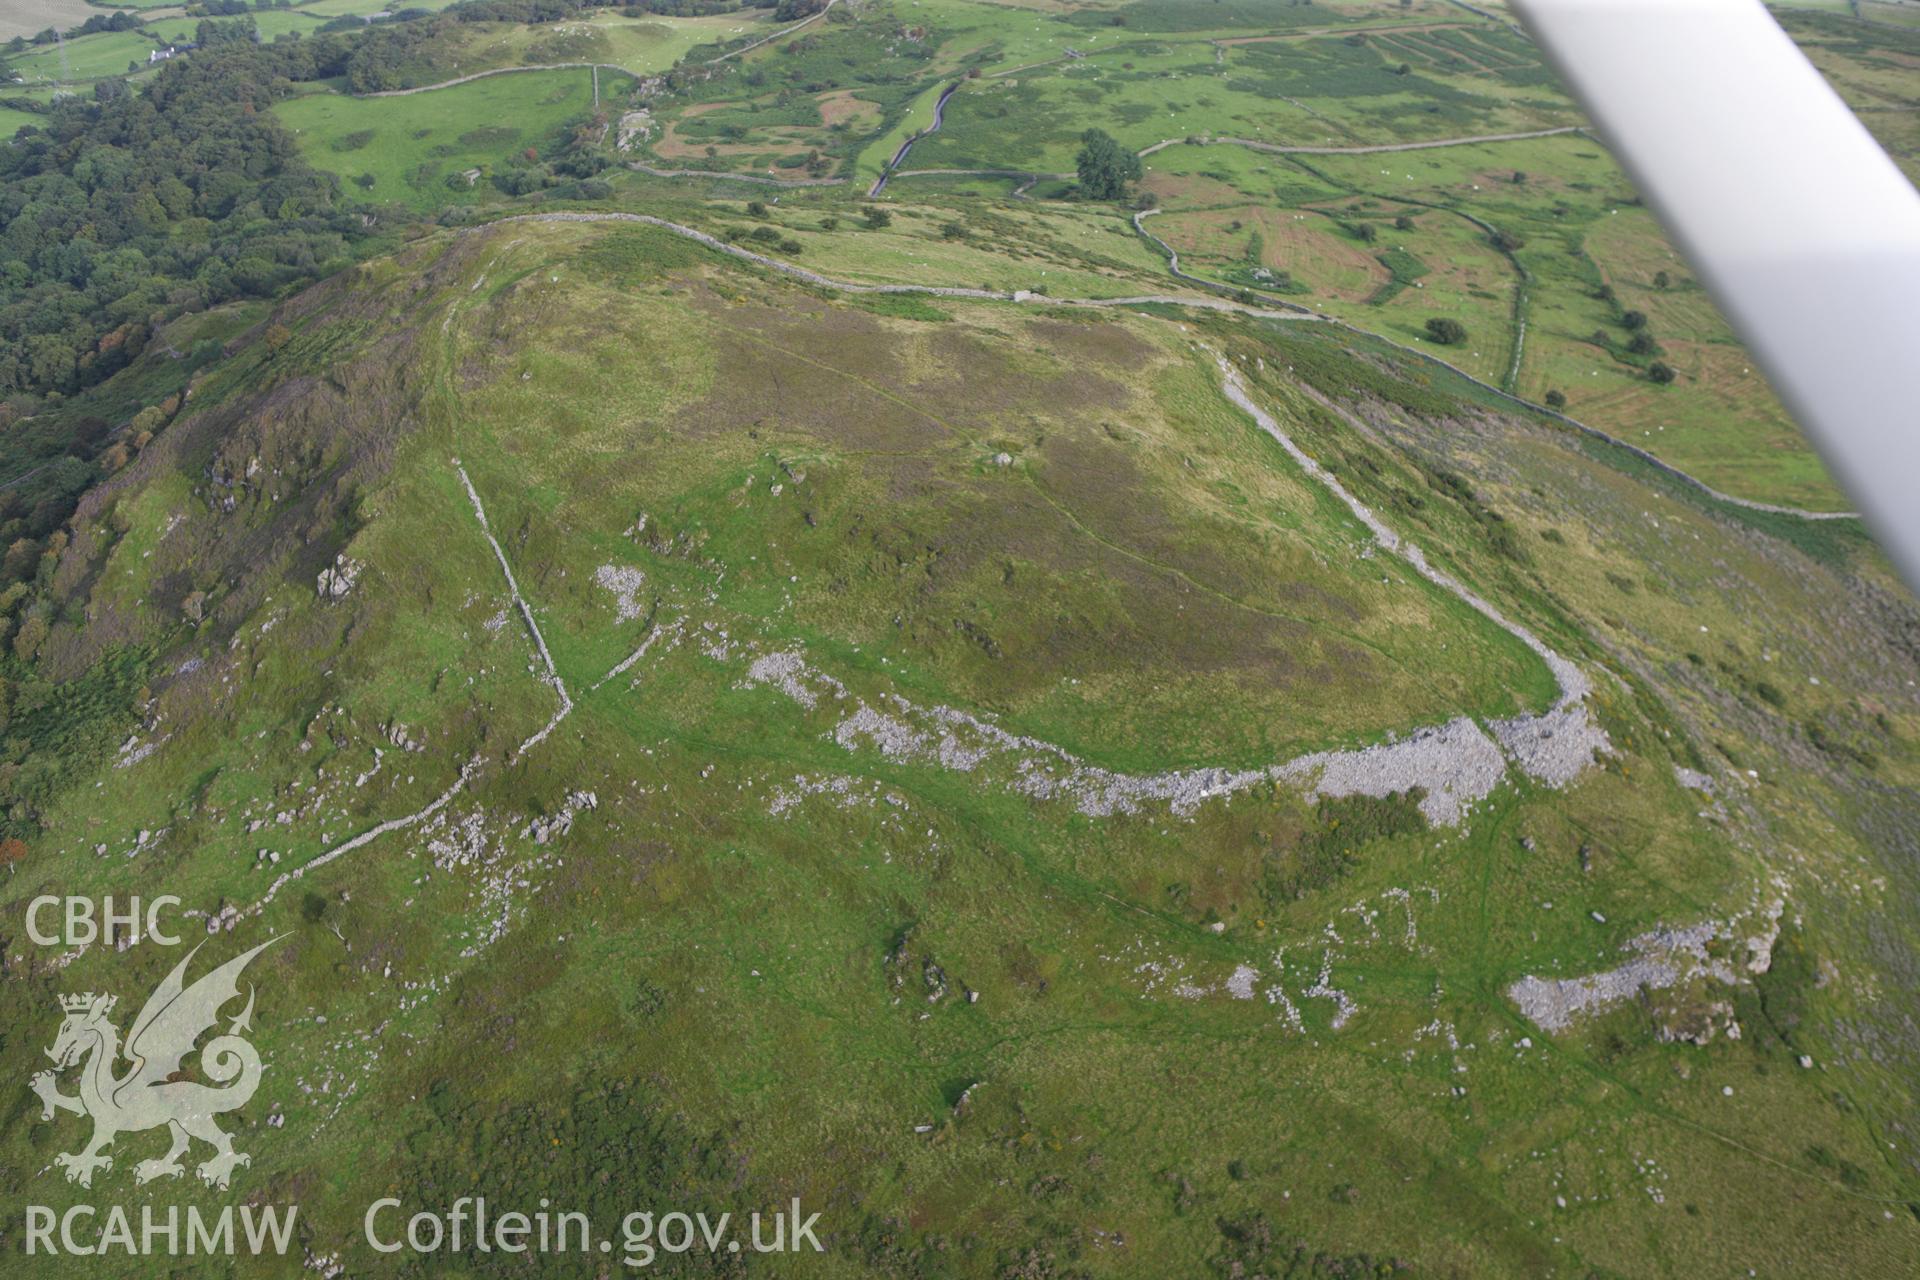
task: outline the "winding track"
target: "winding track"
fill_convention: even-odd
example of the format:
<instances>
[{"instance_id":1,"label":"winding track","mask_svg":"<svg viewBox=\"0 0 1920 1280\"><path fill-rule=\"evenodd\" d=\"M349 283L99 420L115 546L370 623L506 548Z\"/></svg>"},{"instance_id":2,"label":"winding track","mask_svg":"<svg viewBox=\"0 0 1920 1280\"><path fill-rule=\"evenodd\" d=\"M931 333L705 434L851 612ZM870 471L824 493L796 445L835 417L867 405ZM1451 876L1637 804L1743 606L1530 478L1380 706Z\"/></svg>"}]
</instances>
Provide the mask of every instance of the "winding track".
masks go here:
<instances>
[{"instance_id":1,"label":"winding track","mask_svg":"<svg viewBox=\"0 0 1920 1280\"><path fill-rule=\"evenodd\" d=\"M839 0L829 0L818 12L738 49L720 55L710 60L707 65L713 65L748 53L772 41L790 34L824 18Z\"/></svg>"}]
</instances>

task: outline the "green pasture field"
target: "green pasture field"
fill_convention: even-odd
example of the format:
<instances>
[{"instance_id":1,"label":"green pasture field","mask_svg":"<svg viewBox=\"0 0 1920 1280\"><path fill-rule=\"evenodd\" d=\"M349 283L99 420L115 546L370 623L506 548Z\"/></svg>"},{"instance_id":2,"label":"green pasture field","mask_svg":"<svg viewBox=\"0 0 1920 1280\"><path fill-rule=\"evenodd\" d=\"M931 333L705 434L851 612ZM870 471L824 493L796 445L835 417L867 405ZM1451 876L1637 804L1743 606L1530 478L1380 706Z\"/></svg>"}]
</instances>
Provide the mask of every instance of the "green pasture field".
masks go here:
<instances>
[{"instance_id":1,"label":"green pasture field","mask_svg":"<svg viewBox=\"0 0 1920 1280\"><path fill-rule=\"evenodd\" d=\"M127 74L130 62L146 69L148 53L156 47L155 39L140 29L122 32L98 32L64 42L65 69L63 73L62 42L34 47L23 53L0 59L0 68L18 76L28 84L86 80Z\"/></svg>"},{"instance_id":2,"label":"green pasture field","mask_svg":"<svg viewBox=\"0 0 1920 1280\"><path fill-rule=\"evenodd\" d=\"M1487 132L1513 132L1570 123L1575 119L1563 101L1527 102L1508 86L1486 84L1460 76L1397 75L1373 44L1354 45L1332 36L1232 45L1223 63L1209 44L1141 42L1110 53L999 79L967 83L949 105L945 127L915 148L914 163L935 167L1019 166L1052 169L1070 168L1081 130L1095 123L1135 150L1185 135L1214 134L1291 145L1339 145Z\"/></svg>"},{"instance_id":3,"label":"green pasture field","mask_svg":"<svg viewBox=\"0 0 1920 1280\"><path fill-rule=\"evenodd\" d=\"M44 123L44 118L36 113L7 107L0 107L0 138L10 139L21 127L41 127Z\"/></svg>"},{"instance_id":4,"label":"green pasture field","mask_svg":"<svg viewBox=\"0 0 1920 1280\"><path fill-rule=\"evenodd\" d=\"M1529 273L1527 347L1516 390L1537 402L1553 389L1568 396L1568 410L1583 421L1630 439L1726 491L1753 498L1820 508L1842 507L1841 495L1721 316L1602 147L1580 134L1374 156L1303 158L1320 172L1356 189L1430 202L1468 213L1524 241L1514 255ZM1640 311L1660 350L1652 355L1634 355L1623 317ZM1653 359L1663 360L1680 374L1671 387L1654 386L1645 375ZM1487 238L1468 237L1479 248Z\"/></svg>"},{"instance_id":5,"label":"green pasture field","mask_svg":"<svg viewBox=\"0 0 1920 1280\"><path fill-rule=\"evenodd\" d=\"M150 18L141 29L162 44L192 41L200 23L210 19L188 16ZM270 14L284 12L294 16L299 10L280 11L254 12L248 15L257 25ZM326 19L308 19L309 26L317 26ZM211 21L238 21L238 18L222 18Z\"/></svg>"},{"instance_id":6,"label":"green pasture field","mask_svg":"<svg viewBox=\"0 0 1920 1280\"><path fill-rule=\"evenodd\" d=\"M330 20L327 16L315 13L303 8L285 10L275 9L255 12L251 16L261 39L271 41L292 33L308 36L314 34L322 24Z\"/></svg>"},{"instance_id":7,"label":"green pasture field","mask_svg":"<svg viewBox=\"0 0 1920 1280\"><path fill-rule=\"evenodd\" d=\"M68 86L55 83L44 82L28 85L7 85L2 96L13 97L45 103L49 103L61 97L77 95L89 86Z\"/></svg>"},{"instance_id":8,"label":"green pasture field","mask_svg":"<svg viewBox=\"0 0 1920 1280\"><path fill-rule=\"evenodd\" d=\"M795 36L767 44L726 67L729 73L695 85L680 104L663 111L663 130L650 144L659 164L708 166L758 172L803 164L810 152L819 152L837 170L849 169L856 155L874 149L874 137L912 129L905 121L914 109L925 116L937 91L932 73L939 56L935 42L894 39L887 13L876 12L866 21L818 24Z\"/></svg>"},{"instance_id":9,"label":"green pasture field","mask_svg":"<svg viewBox=\"0 0 1920 1280\"><path fill-rule=\"evenodd\" d=\"M421 210L499 198L485 175L471 186L448 187L447 176L475 168L491 171L531 147L545 155L556 143L563 126L591 111L590 73L583 69L499 75L447 88L387 98L356 98L333 94L313 94L285 100L274 107L281 121L292 129L309 163L340 176L348 192L370 201L396 201ZM375 179L370 187L354 181L368 173Z\"/></svg>"},{"instance_id":10,"label":"green pasture field","mask_svg":"<svg viewBox=\"0 0 1920 1280\"><path fill-rule=\"evenodd\" d=\"M332 17L314 12L309 6L287 9L254 10L243 16L209 19L187 16L150 19L142 29L162 43L192 41L201 21L229 22L244 21L251 22L263 41L271 41L289 33L313 34Z\"/></svg>"},{"instance_id":11,"label":"green pasture field","mask_svg":"<svg viewBox=\"0 0 1920 1280\"><path fill-rule=\"evenodd\" d=\"M667 70L696 46L755 32L756 24L736 14L702 18L682 18L652 15L634 19L599 12L587 18L541 25L464 24L460 30L463 38L452 73L463 74L493 66L535 65L568 62L596 62L620 67L640 75Z\"/></svg>"}]
</instances>

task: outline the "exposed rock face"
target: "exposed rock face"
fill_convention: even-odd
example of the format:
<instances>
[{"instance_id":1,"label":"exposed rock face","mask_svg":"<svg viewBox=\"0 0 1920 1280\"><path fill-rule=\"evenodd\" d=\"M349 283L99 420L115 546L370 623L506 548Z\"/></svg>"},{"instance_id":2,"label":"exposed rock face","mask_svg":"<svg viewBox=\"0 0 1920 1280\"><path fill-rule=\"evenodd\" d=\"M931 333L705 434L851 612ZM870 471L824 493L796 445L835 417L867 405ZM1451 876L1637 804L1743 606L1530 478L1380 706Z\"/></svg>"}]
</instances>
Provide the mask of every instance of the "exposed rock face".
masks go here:
<instances>
[{"instance_id":1,"label":"exposed rock face","mask_svg":"<svg viewBox=\"0 0 1920 1280\"><path fill-rule=\"evenodd\" d=\"M623 623L641 616L644 610L637 597L645 584L645 575L639 568L607 564L599 567L595 573L595 583L615 595L616 621Z\"/></svg>"},{"instance_id":2,"label":"exposed rock face","mask_svg":"<svg viewBox=\"0 0 1920 1280\"><path fill-rule=\"evenodd\" d=\"M1526 1017L1551 1033L1566 1030L1582 1017L1600 1013L1640 994L1669 991L1699 979L1707 989L1736 986L1768 970L1785 902L1777 898L1750 916L1724 921L1706 921L1685 927L1656 929L1631 939L1625 946L1634 956L1615 968L1573 978L1551 979L1529 975L1509 986L1508 995ZM1704 1044L1723 1026L1733 1038L1739 1035L1728 1004L1723 1015L1716 1012L1724 1002L1701 997L1689 1009L1670 1001L1661 1030L1662 1038ZM1756 915L1762 924L1758 932L1742 936ZM1725 945L1740 939L1739 953Z\"/></svg>"},{"instance_id":3,"label":"exposed rock face","mask_svg":"<svg viewBox=\"0 0 1920 1280\"><path fill-rule=\"evenodd\" d=\"M1595 754L1609 750L1607 735L1593 719L1584 699L1561 704L1539 715L1518 717L1493 723L1494 733L1517 766L1529 775L1554 787L1566 786L1594 763Z\"/></svg>"},{"instance_id":4,"label":"exposed rock face","mask_svg":"<svg viewBox=\"0 0 1920 1280\"><path fill-rule=\"evenodd\" d=\"M363 567L361 563L350 558L343 553L336 557L335 564L322 570L318 576L317 593L323 601L336 601L345 597L353 588Z\"/></svg>"},{"instance_id":5,"label":"exposed rock face","mask_svg":"<svg viewBox=\"0 0 1920 1280\"><path fill-rule=\"evenodd\" d=\"M1711 796L1717 793L1716 783L1710 775L1677 765L1673 768L1676 780L1689 789Z\"/></svg>"},{"instance_id":6,"label":"exposed rock face","mask_svg":"<svg viewBox=\"0 0 1920 1280\"><path fill-rule=\"evenodd\" d=\"M1733 1005L1727 1000L1676 1001L1673 1007L1657 1011L1656 1036L1660 1041L1670 1043L1679 1042L1705 1046L1722 1032L1730 1039L1738 1040L1741 1036L1741 1028L1734 1015Z\"/></svg>"},{"instance_id":7,"label":"exposed rock face","mask_svg":"<svg viewBox=\"0 0 1920 1280\"><path fill-rule=\"evenodd\" d=\"M1434 825L1458 825L1472 804L1489 794L1506 773L1506 762L1495 745L1472 719L1464 716L1440 726L1417 731L1408 737L1353 751L1315 753L1276 768L1275 777L1291 780L1312 780L1308 793L1314 797L1360 795L1381 797L1419 787L1427 791L1419 806L1424 817Z\"/></svg>"},{"instance_id":8,"label":"exposed rock face","mask_svg":"<svg viewBox=\"0 0 1920 1280\"><path fill-rule=\"evenodd\" d=\"M999 766L1013 790L1037 800L1065 800L1089 818L1141 813L1148 804L1164 803L1175 816L1191 816L1202 804L1275 782L1301 786L1313 796L1386 795L1424 787L1421 812L1434 825L1455 825L1504 778L1508 764L1496 744L1468 716L1397 739L1356 750L1317 752L1265 768L1233 769L1205 766L1150 775L1126 774L1092 764L1054 744L1010 732L987 719L947 705L923 706L892 694L883 699L886 709L852 697L841 682L811 666L800 652L791 650L760 655L748 668L745 685L771 685L809 711L834 702L855 703L832 730L833 741L849 751L871 748L889 760L930 764L965 774Z\"/></svg>"},{"instance_id":9,"label":"exposed rock face","mask_svg":"<svg viewBox=\"0 0 1920 1280\"><path fill-rule=\"evenodd\" d=\"M650 111L641 109L624 113L618 121L616 148L623 152L632 150L637 143L650 139L654 130Z\"/></svg>"},{"instance_id":10,"label":"exposed rock face","mask_svg":"<svg viewBox=\"0 0 1920 1280\"><path fill-rule=\"evenodd\" d=\"M597 795L590 791L576 791L569 794L555 813L544 818L534 818L524 832L536 845L544 845L566 834L570 831L577 814L583 810L597 809L598 804Z\"/></svg>"}]
</instances>

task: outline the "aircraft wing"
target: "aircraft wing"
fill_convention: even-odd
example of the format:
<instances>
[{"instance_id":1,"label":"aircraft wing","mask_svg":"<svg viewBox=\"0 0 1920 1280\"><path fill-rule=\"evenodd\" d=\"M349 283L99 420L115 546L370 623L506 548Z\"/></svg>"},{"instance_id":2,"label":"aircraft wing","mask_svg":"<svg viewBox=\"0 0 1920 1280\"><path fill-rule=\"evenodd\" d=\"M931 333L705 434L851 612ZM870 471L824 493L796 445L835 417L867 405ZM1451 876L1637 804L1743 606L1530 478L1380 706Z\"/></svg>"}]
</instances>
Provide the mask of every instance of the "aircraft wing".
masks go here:
<instances>
[{"instance_id":1,"label":"aircraft wing","mask_svg":"<svg viewBox=\"0 0 1920 1280\"><path fill-rule=\"evenodd\" d=\"M1920 194L1758 0L1512 0L1524 21L1847 492L1912 589L1920 593Z\"/></svg>"}]
</instances>

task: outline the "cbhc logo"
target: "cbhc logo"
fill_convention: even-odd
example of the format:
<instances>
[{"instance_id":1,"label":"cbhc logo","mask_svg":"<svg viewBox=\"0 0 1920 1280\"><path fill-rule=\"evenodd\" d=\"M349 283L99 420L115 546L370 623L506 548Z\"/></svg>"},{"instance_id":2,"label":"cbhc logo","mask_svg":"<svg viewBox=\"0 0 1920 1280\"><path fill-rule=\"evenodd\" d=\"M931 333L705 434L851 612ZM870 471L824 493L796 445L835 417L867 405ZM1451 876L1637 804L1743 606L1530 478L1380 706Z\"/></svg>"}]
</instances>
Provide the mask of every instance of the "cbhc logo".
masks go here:
<instances>
[{"instance_id":1,"label":"cbhc logo","mask_svg":"<svg viewBox=\"0 0 1920 1280\"><path fill-rule=\"evenodd\" d=\"M143 915L141 898L135 895L123 910L117 911L114 898L110 895L100 900L97 913L94 900L86 897L64 897L45 895L32 899L27 910L27 934L33 942L42 946L86 946L102 940L112 941L124 936L132 946L145 938L161 945L179 945L180 937L162 931L159 916L164 907L180 905L180 898L164 894L148 902ZM47 908L61 908L56 920L64 927L56 934L43 933L40 920Z\"/></svg>"}]
</instances>

